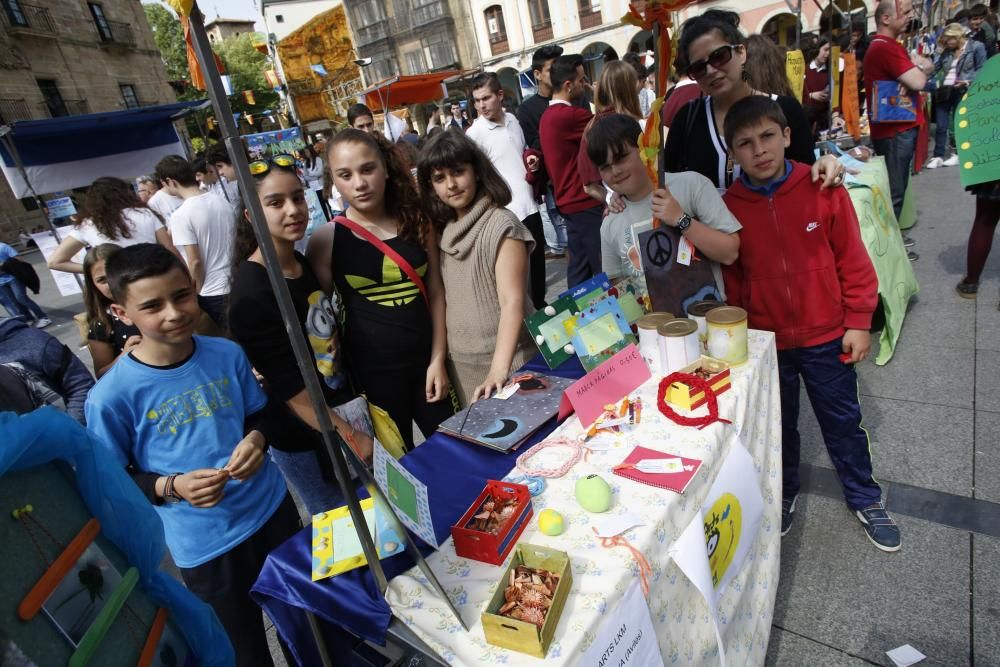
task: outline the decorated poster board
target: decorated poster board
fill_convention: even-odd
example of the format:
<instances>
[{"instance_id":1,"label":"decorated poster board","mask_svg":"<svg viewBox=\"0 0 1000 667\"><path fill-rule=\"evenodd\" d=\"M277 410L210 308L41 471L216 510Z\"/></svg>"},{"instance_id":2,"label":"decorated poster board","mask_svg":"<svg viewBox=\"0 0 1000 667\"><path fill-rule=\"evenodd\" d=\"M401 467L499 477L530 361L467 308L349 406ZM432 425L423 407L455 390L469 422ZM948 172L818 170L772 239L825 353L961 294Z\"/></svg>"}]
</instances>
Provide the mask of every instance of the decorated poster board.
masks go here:
<instances>
[{"instance_id":1,"label":"decorated poster board","mask_svg":"<svg viewBox=\"0 0 1000 667\"><path fill-rule=\"evenodd\" d=\"M962 187L984 183L1000 179L1000 59L991 58L985 64L958 105L955 112L955 136L960 162L960 175Z\"/></svg>"},{"instance_id":2,"label":"decorated poster board","mask_svg":"<svg viewBox=\"0 0 1000 667\"><path fill-rule=\"evenodd\" d=\"M72 273L50 270L52 276L61 296L70 296L82 293L81 287ZM52 231L48 230L42 232L30 234L45 259L49 260L59 243ZM70 259L75 262L82 263L87 249L82 249ZM61 238L66 238L72 228L68 226L58 227L57 230Z\"/></svg>"},{"instance_id":3,"label":"decorated poster board","mask_svg":"<svg viewBox=\"0 0 1000 667\"><path fill-rule=\"evenodd\" d=\"M304 149L306 145L300 128L294 127L286 129L246 135L242 137L247 148L248 159L252 161L283 154L290 154Z\"/></svg>"},{"instance_id":4,"label":"decorated poster board","mask_svg":"<svg viewBox=\"0 0 1000 667\"><path fill-rule=\"evenodd\" d=\"M687 313L687 306L696 301L711 300L722 301L709 260L696 253L693 257L688 255L685 261L682 245L687 243L675 228L664 225L641 233L638 237L646 283L653 312Z\"/></svg>"},{"instance_id":5,"label":"decorated poster board","mask_svg":"<svg viewBox=\"0 0 1000 667\"><path fill-rule=\"evenodd\" d=\"M788 80L797 100L801 103L804 85L805 67L805 60L801 50L793 50L786 53L786 73Z\"/></svg>"}]
</instances>

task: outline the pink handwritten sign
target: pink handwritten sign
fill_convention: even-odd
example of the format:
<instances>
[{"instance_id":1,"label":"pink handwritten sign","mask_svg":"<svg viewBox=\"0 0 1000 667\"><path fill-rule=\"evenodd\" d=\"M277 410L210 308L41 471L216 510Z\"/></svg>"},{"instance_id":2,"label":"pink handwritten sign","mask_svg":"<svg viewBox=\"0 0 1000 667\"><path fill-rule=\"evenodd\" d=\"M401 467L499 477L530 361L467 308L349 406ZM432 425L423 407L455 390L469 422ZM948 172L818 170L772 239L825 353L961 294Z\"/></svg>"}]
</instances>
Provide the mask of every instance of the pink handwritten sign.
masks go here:
<instances>
[{"instance_id":1,"label":"pink handwritten sign","mask_svg":"<svg viewBox=\"0 0 1000 667\"><path fill-rule=\"evenodd\" d=\"M584 427L593 423L604 411L605 406L619 401L626 395L640 386L651 377L651 373L635 344L630 344L566 389L561 399L559 413L560 421L575 411Z\"/></svg>"}]
</instances>

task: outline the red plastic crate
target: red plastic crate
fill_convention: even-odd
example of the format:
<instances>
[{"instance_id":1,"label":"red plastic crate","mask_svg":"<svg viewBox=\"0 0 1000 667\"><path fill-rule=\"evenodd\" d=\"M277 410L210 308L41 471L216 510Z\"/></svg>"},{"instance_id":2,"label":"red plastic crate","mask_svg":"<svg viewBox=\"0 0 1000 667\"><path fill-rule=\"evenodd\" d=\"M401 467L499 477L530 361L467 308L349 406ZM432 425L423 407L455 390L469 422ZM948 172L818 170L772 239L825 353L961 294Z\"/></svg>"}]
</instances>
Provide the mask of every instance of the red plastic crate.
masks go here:
<instances>
[{"instance_id":1,"label":"red plastic crate","mask_svg":"<svg viewBox=\"0 0 1000 667\"><path fill-rule=\"evenodd\" d=\"M467 558L496 565L503 563L532 517L533 511L529 489L524 485L493 480L488 480L484 489L457 523L450 528L457 555ZM482 531L466 528L478 512L487 496L502 499L516 498L518 502L516 511L501 527L499 534L495 535Z\"/></svg>"}]
</instances>

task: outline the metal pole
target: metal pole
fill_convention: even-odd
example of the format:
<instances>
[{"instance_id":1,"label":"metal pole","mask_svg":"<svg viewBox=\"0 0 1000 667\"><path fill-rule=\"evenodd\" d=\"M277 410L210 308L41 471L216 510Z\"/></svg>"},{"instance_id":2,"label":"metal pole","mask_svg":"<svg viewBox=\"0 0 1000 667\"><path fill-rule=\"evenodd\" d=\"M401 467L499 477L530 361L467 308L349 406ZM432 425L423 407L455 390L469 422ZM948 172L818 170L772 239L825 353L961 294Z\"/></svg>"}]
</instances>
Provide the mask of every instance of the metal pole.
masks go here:
<instances>
[{"instance_id":1,"label":"metal pole","mask_svg":"<svg viewBox=\"0 0 1000 667\"><path fill-rule=\"evenodd\" d=\"M290 342L313 409L318 421L326 455L331 459L338 485L346 501L370 570L381 594L385 594L388 583L370 534L363 528L367 525L349 475L346 456L350 457L359 478L376 501L390 508L390 503L378 487L370 471L352 449L335 437L334 430L313 363L312 353L303 335L267 226L259 198L247 195L244 200ZM255 185L250 175L245 150L238 134L204 26L203 16L196 3L189 18L194 48L204 72L208 93L220 122L220 129L235 170L241 192L251 194L255 192ZM411 536L392 511L387 511L386 516L392 526L402 537L408 553L466 631L468 626L424 559ZM323 638L313 636L318 646Z\"/></svg>"},{"instance_id":2,"label":"metal pole","mask_svg":"<svg viewBox=\"0 0 1000 667\"><path fill-rule=\"evenodd\" d=\"M257 191L249 171L245 150L235 124L226 94L214 62L213 54L204 26L202 13L195 2L189 17L193 46L204 71L207 90L219 120L221 132L228 150L251 222L286 329L312 406L320 426L320 431L327 455L334 461L334 470L340 490L347 502L350 514L355 526L363 527L367 525L349 476L346 460L335 432L313 363L311 352L303 336L287 284L279 268L280 264L270 235L259 199L251 195ZM365 557L381 592L385 591L387 584L372 537L367 530L361 529L358 534Z\"/></svg>"}]
</instances>

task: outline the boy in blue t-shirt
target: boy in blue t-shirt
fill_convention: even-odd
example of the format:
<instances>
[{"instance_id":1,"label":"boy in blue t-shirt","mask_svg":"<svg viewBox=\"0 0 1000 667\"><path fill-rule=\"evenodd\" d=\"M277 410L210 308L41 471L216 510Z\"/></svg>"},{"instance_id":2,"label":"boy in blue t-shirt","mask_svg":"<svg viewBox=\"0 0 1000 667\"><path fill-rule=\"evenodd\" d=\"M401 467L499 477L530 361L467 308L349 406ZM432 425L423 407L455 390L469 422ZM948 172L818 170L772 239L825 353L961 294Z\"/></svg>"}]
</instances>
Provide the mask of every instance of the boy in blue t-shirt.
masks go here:
<instances>
[{"instance_id":1,"label":"boy in blue t-shirt","mask_svg":"<svg viewBox=\"0 0 1000 667\"><path fill-rule=\"evenodd\" d=\"M157 244L140 244L125 248L107 261L107 277L115 302L111 307L117 317L141 331L143 341L114 365L91 392L85 407L89 429L108 447L153 502L164 526L167 544L188 588L213 607L231 639L239 665L271 664L260 608L248 596L268 553L298 530L299 517L278 470L265 454L267 439L258 427L267 401L241 348L227 339L193 336L201 312L188 270L175 255Z\"/></svg>"}]
</instances>

